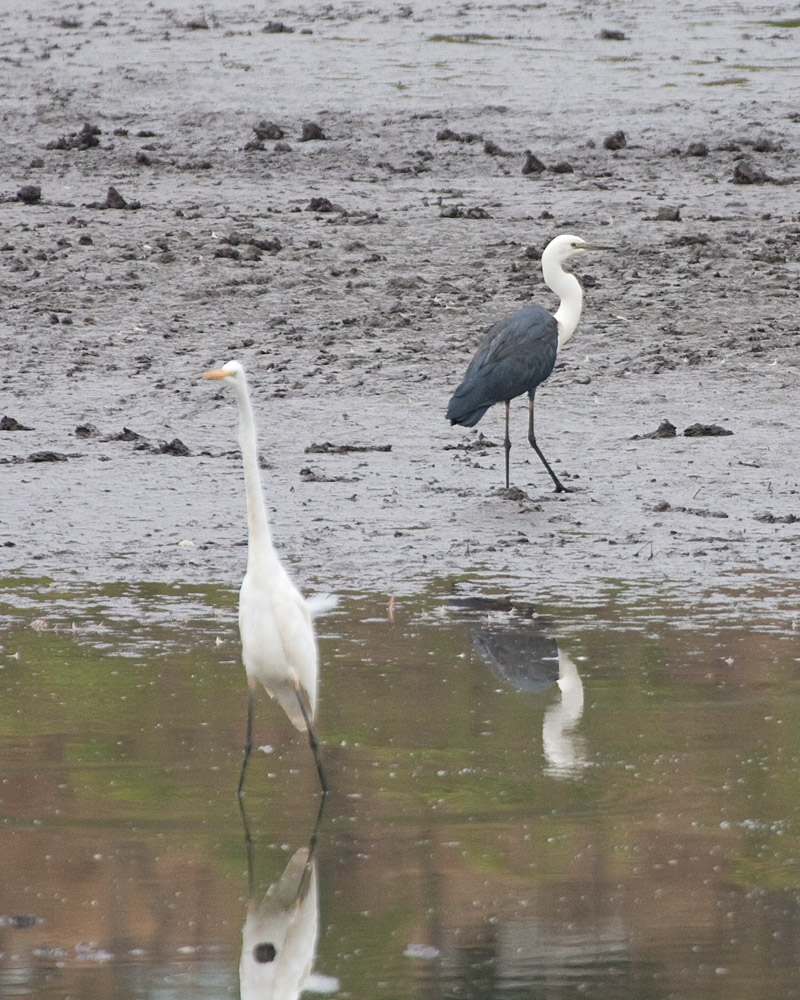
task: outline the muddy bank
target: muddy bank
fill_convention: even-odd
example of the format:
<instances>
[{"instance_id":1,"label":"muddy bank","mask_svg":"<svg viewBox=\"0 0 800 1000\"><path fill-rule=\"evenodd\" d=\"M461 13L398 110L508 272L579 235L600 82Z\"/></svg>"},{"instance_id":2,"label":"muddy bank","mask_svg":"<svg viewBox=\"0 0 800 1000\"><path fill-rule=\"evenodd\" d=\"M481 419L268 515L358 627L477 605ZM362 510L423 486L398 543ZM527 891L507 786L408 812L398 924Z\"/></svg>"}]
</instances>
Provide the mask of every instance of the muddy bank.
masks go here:
<instances>
[{"instance_id":1,"label":"muddy bank","mask_svg":"<svg viewBox=\"0 0 800 1000\"><path fill-rule=\"evenodd\" d=\"M248 367L260 424L265 486L279 545L304 585L412 591L434 576L465 578L491 589L584 595L619 580L698 592L792 590L800 539L796 415L798 380L798 82L788 70L800 32L768 4L754 14L729 13L711 29L678 11L667 37L660 16L635 3L622 24L600 3L583 17L557 2L535 12L486 5L468 10L362 6L285 8L274 22L234 2L201 12L189 3L162 10L123 3L112 16L94 4L32 7L32 17L3 13L0 278L3 299L0 470L4 500L0 562L4 574L239 583L244 557L244 502L232 402L199 378L203 370L236 356ZM514 406L511 494L502 494L502 413L496 408L471 432L445 424L445 405L486 325L530 299L555 307L538 269L540 249L559 230L618 244L618 254L583 258L576 268L587 290L582 324L537 398L539 442L575 493L558 497L525 443L525 401ZM698 422L733 432L696 438L683 432ZM668 419L676 436L647 437Z\"/></svg>"}]
</instances>

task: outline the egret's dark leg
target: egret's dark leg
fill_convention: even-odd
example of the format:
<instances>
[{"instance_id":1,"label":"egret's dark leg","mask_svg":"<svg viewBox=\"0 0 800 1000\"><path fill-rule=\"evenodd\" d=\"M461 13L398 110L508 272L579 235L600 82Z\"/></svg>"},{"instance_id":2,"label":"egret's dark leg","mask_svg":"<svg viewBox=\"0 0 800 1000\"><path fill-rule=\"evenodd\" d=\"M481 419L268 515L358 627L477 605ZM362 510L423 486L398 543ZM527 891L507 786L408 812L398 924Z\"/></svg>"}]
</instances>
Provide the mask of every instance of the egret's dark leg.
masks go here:
<instances>
[{"instance_id":1,"label":"egret's dark leg","mask_svg":"<svg viewBox=\"0 0 800 1000\"><path fill-rule=\"evenodd\" d=\"M529 391L529 421L528 438L529 442L537 454L555 484L555 492L569 492L568 488L563 485L556 475L536 442L534 431L534 406L535 388Z\"/></svg>"},{"instance_id":2,"label":"egret's dark leg","mask_svg":"<svg viewBox=\"0 0 800 1000\"><path fill-rule=\"evenodd\" d=\"M327 796L329 788L322 767L319 750L318 743L314 734L302 696L299 690L296 690L298 701L309 735L309 745L313 754L320 781L323 796Z\"/></svg>"},{"instance_id":3,"label":"egret's dark leg","mask_svg":"<svg viewBox=\"0 0 800 1000\"><path fill-rule=\"evenodd\" d=\"M510 400L505 401L505 439L504 443L505 453L505 481L506 489L509 489L510 482L509 469L509 458L511 446L509 431L510 407Z\"/></svg>"},{"instance_id":4,"label":"egret's dark leg","mask_svg":"<svg viewBox=\"0 0 800 1000\"><path fill-rule=\"evenodd\" d=\"M254 704L254 692L252 687L248 686L248 704L247 717L246 740L244 751L244 756L241 769L239 783L237 791L237 796L242 798L245 775L248 762L252 749L252 728Z\"/></svg>"},{"instance_id":5,"label":"egret's dark leg","mask_svg":"<svg viewBox=\"0 0 800 1000\"><path fill-rule=\"evenodd\" d=\"M254 894L253 845L242 796L239 796L238 801L243 827L245 839L249 897L251 898Z\"/></svg>"}]
</instances>

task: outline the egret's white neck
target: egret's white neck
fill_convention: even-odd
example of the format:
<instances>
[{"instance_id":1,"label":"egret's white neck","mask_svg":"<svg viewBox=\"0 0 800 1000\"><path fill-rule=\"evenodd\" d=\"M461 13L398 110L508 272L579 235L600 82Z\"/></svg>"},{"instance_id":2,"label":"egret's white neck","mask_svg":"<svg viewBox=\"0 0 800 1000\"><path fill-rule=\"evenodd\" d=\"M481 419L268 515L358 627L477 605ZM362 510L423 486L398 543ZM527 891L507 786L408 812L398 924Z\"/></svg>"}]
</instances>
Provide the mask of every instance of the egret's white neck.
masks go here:
<instances>
[{"instance_id":1,"label":"egret's white neck","mask_svg":"<svg viewBox=\"0 0 800 1000\"><path fill-rule=\"evenodd\" d=\"M582 309L583 292L580 283L574 275L564 270L560 261L551 259L545 251L542 260L542 269L545 282L548 286L560 299L560 303L555 315L558 326L559 349L568 341L575 331L579 321Z\"/></svg>"},{"instance_id":2,"label":"egret's white neck","mask_svg":"<svg viewBox=\"0 0 800 1000\"><path fill-rule=\"evenodd\" d=\"M246 495L249 533L248 550L248 570L252 569L267 557L274 555L266 509L261 485L258 462L255 423L249 395L244 377L240 377L235 383L236 396L239 409L239 438L245 476Z\"/></svg>"}]
</instances>

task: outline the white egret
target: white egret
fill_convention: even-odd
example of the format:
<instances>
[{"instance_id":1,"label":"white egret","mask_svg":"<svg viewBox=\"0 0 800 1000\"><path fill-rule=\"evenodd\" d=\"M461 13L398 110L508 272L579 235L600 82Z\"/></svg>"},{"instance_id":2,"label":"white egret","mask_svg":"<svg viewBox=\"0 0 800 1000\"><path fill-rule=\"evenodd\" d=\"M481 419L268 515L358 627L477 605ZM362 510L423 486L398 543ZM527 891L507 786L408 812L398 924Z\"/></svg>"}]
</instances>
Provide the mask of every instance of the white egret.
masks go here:
<instances>
[{"instance_id":1,"label":"white egret","mask_svg":"<svg viewBox=\"0 0 800 1000\"><path fill-rule=\"evenodd\" d=\"M328 788L312 726L316 712L318 680L318 650L311 615L333 605L336 599L328 598L306 601L290 578L273 545L259 474L255 423L244 368L233 359L220 368L205 372L202 378L222 381L232 388L239 409L239 437L244 469L248 524L248 544L247 567L239 595L239 625L243 661L248 681L248 700L246 741L238 791L241 796L247 764L252 748L252 728L255 690L259 682L280 704L295 727L307 731L323 794L327 794Z\"/></svg>"}]
</instances>

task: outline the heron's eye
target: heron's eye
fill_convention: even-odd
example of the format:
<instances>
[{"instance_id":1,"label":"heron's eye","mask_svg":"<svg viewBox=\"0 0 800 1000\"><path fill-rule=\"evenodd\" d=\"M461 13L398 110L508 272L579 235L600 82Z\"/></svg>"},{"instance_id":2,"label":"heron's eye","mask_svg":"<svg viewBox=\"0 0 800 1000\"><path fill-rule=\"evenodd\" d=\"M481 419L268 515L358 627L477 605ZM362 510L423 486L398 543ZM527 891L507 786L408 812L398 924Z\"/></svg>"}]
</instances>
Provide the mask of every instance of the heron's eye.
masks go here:
<instances>
[{"instance_id":1,"label":"heron's eye","mask_svg":"<svg viewBox=\"0 0 800 1000\"><path fill-rule=\"evenodd\" d=\"M255 960L260 964L264 964L271 963L276 958L276 950L273 944L267 942L263 942L255 946L253 953Z\"/></svg>"}]
</instances>

